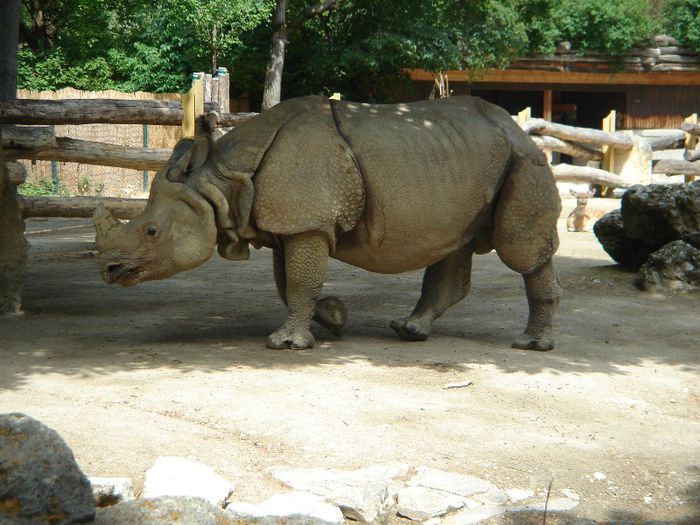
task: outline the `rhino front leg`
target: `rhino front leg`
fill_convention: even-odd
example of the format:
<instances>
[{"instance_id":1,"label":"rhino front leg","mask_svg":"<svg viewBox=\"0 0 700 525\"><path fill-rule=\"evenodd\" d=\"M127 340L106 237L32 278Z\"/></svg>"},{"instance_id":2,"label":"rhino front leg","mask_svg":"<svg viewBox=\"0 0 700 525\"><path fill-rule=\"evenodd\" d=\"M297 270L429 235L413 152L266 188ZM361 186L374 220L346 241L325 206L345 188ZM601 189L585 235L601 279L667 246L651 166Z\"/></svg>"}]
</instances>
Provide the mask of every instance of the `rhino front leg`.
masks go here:
<instances>
[{"instance_id":1,"label":"rhino front leg","mask_svg":"<svg viewBox=\"0 0 700 525\"><path fill-rule=\"evenodd\" d=\"M297 235L283 238L283 255L275 253L275 275L280 294L287 305L288 313L285 323L268 337L267 347L275 349L287 348L302 349L314 346L314 338L309 329L310 322L315 312L316 300L323 286L329 252L327 239L323 235L314 233ZM280 267L283 262L283 272Z\"/></svg>"},{"instance_id":2,"label":"rhino front leg","mask_svg":"<svg viewBox=\"0 0 700 525\"><path fill-rule=\"evenodd\" d=\"M513 341L512 348L545 351L553 349L554 345L552 334L552 319L562 293L551 258L544 265L534 272L523 276L529 307L529 316L525 331Z\"/></svg>"},{"instance_id":3,"label":"rhino front leg","mask_svg":"<svg viewBox=\"0 0 700 525\"><path fill-rule=\"evenodd\" d=\"M438 262L426 268L423 280L421 297L414 310L409 317L395 320L390 323L391 328L395 330L400 337L409 341L421 341L427 339L431 329L432 322L448 308L463 299L469 292L471 285L472 258L474 251L473 245L469 244L460 249Z\"/></svg>"},{"instance_id":4,"label":"rhino front leg","mask_svg":"<svg viewBox=\"0 0 700 525\"><path fill-rule=\"evenodd\" d=\"M338 298L334 296L326 296L316 301L315 310L313 320L337 336L342 335L347 321L347 311L342 301ZM278 292L283 303L287 306L287 284L285 256L283 247L273 249L274 275Z\"/></svg>"}]
</instances>

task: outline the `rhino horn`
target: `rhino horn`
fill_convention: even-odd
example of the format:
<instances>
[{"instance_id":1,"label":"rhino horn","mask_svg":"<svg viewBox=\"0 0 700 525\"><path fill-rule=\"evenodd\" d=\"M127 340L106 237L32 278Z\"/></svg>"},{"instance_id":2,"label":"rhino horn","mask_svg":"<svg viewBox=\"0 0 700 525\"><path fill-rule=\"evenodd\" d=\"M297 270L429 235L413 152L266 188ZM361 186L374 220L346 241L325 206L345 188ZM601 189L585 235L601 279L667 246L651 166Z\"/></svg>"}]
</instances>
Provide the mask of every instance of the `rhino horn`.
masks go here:
<instances>
[{"instance_id":1,"label":"rhino horn","mask_svg":"<svg viewBox=\"0 0 700 525\"><path fill-rule=\"evenodd\" d=\"M120 224L118 220L114 216L101 202L96 208L93 217L93 223L96 229L97 235L99 237L105 237L111 229Z\"/></svg>"}]
</instances>

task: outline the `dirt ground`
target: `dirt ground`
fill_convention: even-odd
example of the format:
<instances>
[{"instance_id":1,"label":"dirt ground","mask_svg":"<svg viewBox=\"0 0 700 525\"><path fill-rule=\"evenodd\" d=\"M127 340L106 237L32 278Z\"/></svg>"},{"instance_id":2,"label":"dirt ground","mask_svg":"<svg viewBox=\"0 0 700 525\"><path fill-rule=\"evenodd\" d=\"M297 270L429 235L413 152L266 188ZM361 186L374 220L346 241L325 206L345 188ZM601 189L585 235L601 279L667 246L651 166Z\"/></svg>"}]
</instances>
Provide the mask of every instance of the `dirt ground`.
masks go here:
<instances>
[{"instance_id":1,"label":"dirt ground","mask_svg":"<svg viewBox=\"0 0 700 525\"><path fill-rule=\"evenodd\" d=\"M632 275L615 267L591 233L568 233L560 220L561 245L556 262L566 294L555 321L556 350L546 353L512 350L509 342L524 326L527 313L522 278L505 267L493 253L475 258L472 294L437 321L430 340L420 343L402 342L388 327L389 320L409 312L419 295L421 273L379 276L333 261L324 290L344 298L350 317L347 333L340 339L316 326L317 347L304 351L266 350L264 340L285 315L273 283L271 251L254 252L250 261L234 263L216 257L202 267L170 279L122 289L101 282L93 255L93 230L82 220L28 221L31 261L22 317L0 319L0 412L21 411L56 429L71 447L87 475L131 477L140 486L144 473L159 455L189 456L209 465L236 485L236 499L256 502L284 489L265 472L272 465L350 469L397 461L483 477L503 488L532 489L543 496L551 480L554 497L567 488L579 494L582 502L570 515L599 520L672 520L700 524L700 295L665 297L638 292L632 285ZM468 388L444 389L447 383L473 382Z\"/></svg>"}]
</instances>

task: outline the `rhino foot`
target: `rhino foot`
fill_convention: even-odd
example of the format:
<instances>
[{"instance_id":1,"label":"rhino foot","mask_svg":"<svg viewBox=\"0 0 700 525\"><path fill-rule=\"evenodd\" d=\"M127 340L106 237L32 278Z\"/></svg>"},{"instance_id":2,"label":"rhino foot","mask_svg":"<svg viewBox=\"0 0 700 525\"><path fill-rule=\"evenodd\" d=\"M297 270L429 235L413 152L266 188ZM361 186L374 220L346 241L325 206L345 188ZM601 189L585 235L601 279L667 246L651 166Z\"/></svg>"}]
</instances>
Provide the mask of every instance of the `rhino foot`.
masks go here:
<instances>
[{"instance_id":1,"label":"rhino foot","mask_svg":"<svg viewBox=\"0 0 700 525\"><path fill-rule=\"evenodd\" d=\"M540 351L548 351L554 349L554 342L552 338L548 336L535 336L524 332L524 333L515 338L511 345L512 348Z\"/></svg>"},{"instance_id":2,"label":"rhino foot","mask_svg":"<svg viewBox=\"0 0 700 525\"><path fill-rule=\"evenodd\" d=\"M291 328L284 326L273 333L267 338L266 347L273 349L304 349L313 347L315 339L308 329L298 328Z\"/></svg>"},{"instance_id":3,"label":"rhino foot","mask_svg":"<svg viewBox=\"0 0 700 525\"><path fill-rule=\"evenodd\" d=\"M337 336L342 335L347 321L347 311L341 300L336 297L328 296L317 301L316 304L314 320Z\"/></svg>"},{"instance_id":4,"label":"rhino foot","mask_svg":"<svg viewBox=\"0 0 700 525\"><path fill-rule=\"evenodd\" d=\"M390 327L403 339L407 341L424 341L428 338L430 331L430 325L424 327L419 321L408 318L400 318L390 322Z\"/></svg>"}]
</instances>

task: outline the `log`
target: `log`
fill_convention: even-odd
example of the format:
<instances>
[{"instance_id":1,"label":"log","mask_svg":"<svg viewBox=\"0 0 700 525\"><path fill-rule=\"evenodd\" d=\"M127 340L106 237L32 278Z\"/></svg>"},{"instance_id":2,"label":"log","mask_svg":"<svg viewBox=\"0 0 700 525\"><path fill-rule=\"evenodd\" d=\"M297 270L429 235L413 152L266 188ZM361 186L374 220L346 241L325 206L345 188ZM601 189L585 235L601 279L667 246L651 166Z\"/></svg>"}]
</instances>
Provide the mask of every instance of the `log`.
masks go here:
<instances>
[{"instance_id":1,"label":"log","mask_svg":"<svg viewBox=\"0 0 700 525\"><path fill-rule=\"evenodd\" d=\"M24 165L16 162L6 162L5 165L7 169L11 182L15 187L25 182L27 177L27 171Z\"/></svg>"},{"instance_id":2,"label":"log","mask_svg":"<svg viewBox=\"0 0 700 525\"><path fill-rule=\"evenodd\" d=\"M696 136L700 136L700 125L690 122L686 121L681 124L681 129L685 132Z\"/></svg>"},{"instance_id":3,"label":"log","mask_svg":"<svg viewBox=\"0 0 700 525\"><path fill-rule=\"evenodd\" d=\"M681 130L676 133L650 139L646 139L651 147L652 151L656 151L683 148L685 143L685 135Z\"/></svg>"},{"instance_id":4,"label":"log","mask_svg":"<svg viewBox=\"0 0 700 525\"><path fill-rule=\"evenodd\" d=\"M602 160L603 156L602 151L597 150L569 142L558 139L554 137L544 136L533 136L532 138L535 143L542 149L550 151L555 151L586 160Z\"/></svg>"},{"instance_id":5,"label":"log","mask_svg":"<svg viewBox=\"0 0 700 525\"><path fill-rule=\"evenodd\" d=\"M601 169L584 166L577 166L566 164L559 164L552 167L552 171L557 182L587 183L604 185L610 188L629 188L636 183L628 181L620 176Z\"/></svg>"},{"instance_id":6,"label":"log","mask_svg":"<svg viewBox=\"0 0 700 525\"><path fill-rule=\"evenodd\" d=\"M669 175L681 175L700 176L700 163L692 162L685 160L663 159L656 163L653 168L653 173L657 173Z\"/></svg>"},{"instance_id":7,"label":"log","mask_svg":"<svg viewBox=\"0 0 700 525\"><path fill-rule=\"evenodd\" d=\"M618 133L611 133L595 129L575 127L549 122L543 119L530 119L526 125L533 132L542 135L552 136L564 140L586 144L601 145L607 145L630 150L633 146L633 141L632 137L626 134Z\"/></svg>"},{"instance_id":8,"label":"log","mask_svg":"<svg viewBox=\"0 0 700 525\"><path fill-rule=\"evenodd\" d=\"M87 218L92 217L96 207L101 203L116 217L120 219L130 219L140 214L145 209L147 199L131 199L96 197L37 197L19 196L18 201L24 218L31 217L56 217Z\"/></svg>"},{"instance_id":9,"label":"log","mask_svg":"<svg viewBox=\"0 0 700 525\"><path fill-rule=\"evenodd\" d=\"M689 162L694 162L700 160L700 149L699 149L691 151L692 150L685 150L683 156L684 160L688 161Z\"/></svg>"},{"instance_id":10,"label":"log","mask_svg":"<svg viewBox=\"0 0 700 525\"><path fill-rule=\"evenodd\" d=\"M8 101L0 101L0 121L6 124L56 125L97 123L126 124L181 125L183 113L181 103L152 100L88 99L43 100L24 99ZM222 125L234 126L253 117L256 114L234 114L226 113L222 118ZM205 110L209 111L214 107L205 103Z\"/></svg>"},{"instance_id":11,"label":"log","mask_svg":"<svg viewBox=\"0 0 700 525\"><path fill-rule=\"evenodd\" d=\"M58 137L54 147L28 149L24 148L12 148L4 150L6 158L12 160L21 159L44 160L53 160L65 162L72 162L141 170L156 171L166 164L172 153L172 149L162 148L136 148L62 137Z\"/></svg>"},{"instance_id":12,"label":"log","mask_svg":"<svg viewBox=\"0 0 700 525\"><path fill-rule=\"evenodd\" d=\"M47 127L3 126L2 133L1 147L5 149L10 148L32 149L37 148L45 148L54 147L56 143L54 132Z\"/></svg>"}]
</instances>

